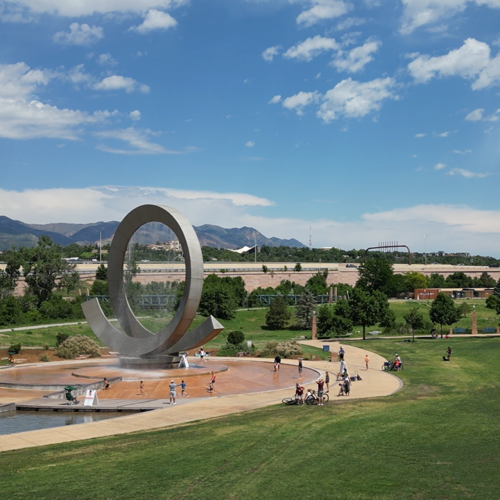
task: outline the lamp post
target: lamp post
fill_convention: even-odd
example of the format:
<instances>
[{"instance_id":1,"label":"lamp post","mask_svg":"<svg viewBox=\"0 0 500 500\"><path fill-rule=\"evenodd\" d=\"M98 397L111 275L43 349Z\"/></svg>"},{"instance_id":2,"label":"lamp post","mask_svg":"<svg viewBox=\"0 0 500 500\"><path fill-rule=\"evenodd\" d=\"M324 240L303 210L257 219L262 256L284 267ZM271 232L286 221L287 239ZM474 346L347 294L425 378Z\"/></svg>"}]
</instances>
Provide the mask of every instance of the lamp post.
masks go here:
<instances>
[{"instance_id":1,"label":"lamp post","mask_svg":"<svg viewBox=\"0 0 500 500\"><path fill-rule=\"evenodd\" d=\"M427 264L427 258L426 245L427 237L431 234L426 234L425 236L424 234L425 241L424 239L425 243L424 258L424 262L426 266Z\"/></svg>"},{"instance_id":2,"label":"lamp post","mask_svg":"<svg viewBox=\"0 0 500 500\"><path fill-rule=\"evenodd\" d=\"M100 230L99 247L99 261L101 264L102 260L101 257L102 256L101 252L102 244L102 227Z\"/></svg>"}]
</instances>

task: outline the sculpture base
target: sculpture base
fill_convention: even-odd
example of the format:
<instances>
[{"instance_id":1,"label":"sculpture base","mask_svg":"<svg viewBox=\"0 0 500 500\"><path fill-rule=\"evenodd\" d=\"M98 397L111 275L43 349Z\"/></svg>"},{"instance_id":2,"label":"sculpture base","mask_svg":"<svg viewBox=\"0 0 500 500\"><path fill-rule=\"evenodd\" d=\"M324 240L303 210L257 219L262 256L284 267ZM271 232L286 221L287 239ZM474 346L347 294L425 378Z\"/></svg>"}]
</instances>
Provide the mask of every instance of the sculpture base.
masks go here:
<instances>
[{"instance_id":1,"label":"sculpture base","mask_svg":"<svg viewBox=\"0 0 500 500\"><path fill-rule=\"evenodd\" d=\"M152 356L144 357L122 356L119 358L120 366L127 369L139 369L148 370L167 369L178 368L181 358L177 355L156 355Z\"/></svg>"}]
</instances>

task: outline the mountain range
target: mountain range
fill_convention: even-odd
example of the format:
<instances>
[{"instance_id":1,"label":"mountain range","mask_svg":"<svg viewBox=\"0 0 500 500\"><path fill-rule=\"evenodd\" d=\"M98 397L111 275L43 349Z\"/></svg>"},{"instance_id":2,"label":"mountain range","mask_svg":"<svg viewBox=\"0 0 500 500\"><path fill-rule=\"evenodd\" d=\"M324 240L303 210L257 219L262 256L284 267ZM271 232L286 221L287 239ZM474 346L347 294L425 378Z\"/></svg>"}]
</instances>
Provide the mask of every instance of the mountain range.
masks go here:
<instances>
[{"instance_id":1,"label":"mountain range","mask_svg":"<svg viewBox=\"0 0 500 500\"><path fill-rule=\"evenodd\" d=\"M110 242L119 224L117 221L91 223L87 224L58 223L44 224L29 224L11 219L5 216L0 216L0 251L5 251L13 247L34 246L41 235L48 235L53 242L65 246L75 243L82 245L95 244L101 239L104 244ZM215 225L205 224L194 228L201 246L209 246L219 248L236 249L245 246L251 247L255 245L302 247L306 246L295 239L282 239L274 237L269 238L253 228L247 227L226 229ZM143 226L135 233L133 241L142 244L151 244L168 241L175 238L174 233L167 227L160 223L152 222Z\"/></svg>"}]
</instances>

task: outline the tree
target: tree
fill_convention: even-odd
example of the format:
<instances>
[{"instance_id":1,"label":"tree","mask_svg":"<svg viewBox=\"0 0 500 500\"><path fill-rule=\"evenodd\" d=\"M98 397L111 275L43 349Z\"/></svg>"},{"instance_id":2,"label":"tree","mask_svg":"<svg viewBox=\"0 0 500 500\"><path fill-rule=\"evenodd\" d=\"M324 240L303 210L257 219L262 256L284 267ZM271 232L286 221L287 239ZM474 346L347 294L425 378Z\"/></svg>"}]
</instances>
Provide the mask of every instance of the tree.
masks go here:
<instances>
[{"instance_id":1,"label":"tree","mask_svg":"<svg viewBox=\"0 0 500 500\"><path fill-rule=\"evenodd\" d=\"M322 295L326 295L328 292L328 286L326 280L328 275L328 271L325 272L319 272L315 275L310 278L306 283L305 287L311 291L314 296Z\"/></svg>"},{"instance_id":2,"label":"tree","mask_svg":"<svg viewBox=\"0 0 500 500\"><path fill-rule=\"evenodd\" d=\"M433 273L430 277L429 288L445 288L446 284L445 279L443 275L437 273Z\"/></svg>"},{"instance_id":3,"label":"tree","mask_svg":"<svg viewBox=\"0 0 500 500\"><path fill-rule=\"evenodd\" d=\"M441 337L443 337L443 325L447 325L449 326L457 322L460 317L460 313L455 306L452 298L449 296L439 292L435 300L432 302L429 315L432 322L440 325L441 333Z\"/></svg>"},{"instance_id":4,"label":"tree","mask_svg":"<svg viewBox=\"0 0 500 500\"><path fill-rule=\"evenodd\" d=\"M66 261L62 259L60 250L54 246L51 240L48 236L44 235L39 238L37 246L33 248L23 248L19 250L25 280L28 287L28 292L36 296L38 308L45 301L49 300L58 281L62 278L64 274L73 272L75 268L74 264L70 264Z\"/></svg>"},{"instance_id":5,"label":"tree","mask_svg":"<svg viewBox=\"0 0 500 500\"><path fill-rule=\"evenodd\" d=\"M493 291L493 295L500 299L500 279L499 279L495 286Z\"/></svg>"},{"instance_id":6,"label":"tree","mask_svg":"<svg viewBox=\"0 0 500 500\"><path fill-rule=\"evenodd\" d=\"M462 302L459 307L460 314L465 318L466 318L471 311L471 306L466 302Z\"/></svg>"},{"instance_id":7,"label":"tree","mask_svg":"<svg viewBox=\"0 0 500 500\"><path fill-rule=\"evenodd\" d=\"M412 292L416 289L425 289L429 287L430 279L422 273L416 272L408 272L404 274L407 287L405 291Z\"/></svg>"},{"instance_id":8,"label":"tree","mask_svg":"<svg viewBox=\"0 0 500 500\"><path fill-rule=\"evenodd\" d=\"M327 305L323 305L319 307L317 317L317 330L320 335L324 335L328 333L331 329L332 313L332 309Z\"/></svg>"},{"instance_id":9,"label":"tree","mask_svg":"<svg viewBox=\"0 0 500 500\"><path fill-rule=\"evenodd\" d=\"M300 263L296 263L295 268L294 266L294 271L296 272L300 272L302 269L302 267Z\"/></svg>"},{"instance_id":10,"label":"tree","mask_svg":"<svg viewBox=\"0 0 500 500\"><path fill-rule=\"evenodd\" d=\"M456 272L451 274L446 278L445 283L448 288L466 288L472 286L472 279L463 272Z\"/></svg>"},{"instance_id":11,"label":"tree","mask_svg":"<svg viewBox=\"0 0 500 500\"><path fill-rule=\"evenodd\" d=\"M283 297L278 296L271 302L269 310L266 315L266 325L271 328L277 330L284 329L287 325L290 319L291 314Z\"/></svg>"},{"instance_id":12,"label":"tree","mask_svg":"<svg viewBox=\"0 0 500 500\"><path fill-rule=\"evenodd\" d=\"M232 331L228 333L227 340L228 343L234 345L238 345L243 343L245 339L244 333L240 331Z\"/></svg>"},{"instance_id":13,"label":"tree","mask_svg":"<svg viewBox=\"0 0 500 500\"><path fill-rule=\"evenodd\" d=\"M4 297L5 296L11 295L15 288L16 288L17 282L21 274L20 268L22 263L18 252L10 250L2 256L6 264L5 269L0 271L0 295Z\"/></svg>"},{"instance_id":14,"label":"tree","mask_svg":"<svg viewBox=\"0 0 500 500\"><path fill-rule=\"evenodd\" d=\"M100 264L97 269L96 271L96 275L95 279L98 280L103 281L107 281L107 268L104 264Z\"/></svg>"},{"instance_id":15,"label":"tree","mask_svg":"<svg viewBox=\"0 0 500 500\"><path fill-rule=\"evenodd\" d=\"M231 319L235 317L236 303L235 298L227 288L222 286L213 286L206 289L204 287L201 298L199 307L199 311L202 315L209 316L211 315L219 319Z\"/></svg>"},{"instance_id":16,"label":"tree","mask_svg":"<svg viewBox=\"0 0 500 500\"><path fill-rule=\"evenodd\" d=\"M493 295L489 295L486 300L486 307L493 310L496 310L497 306L497 304L500 304L500 299L496 296L492 294Z\"/></svg>"},{"instance_id":17,"label":"tree","mask_svg":"<svg viewBox=\"0 0 500 500\"><path fill-rule=\"evenodd\" d=\"M496 282L487 272L483 272L479 278L474 278L473 282L473 286L479 288L491 288L495 286Z\"/></svg>"},{"instance_id":18,"label":"tree","mask_svg":"<svg viewBox=\"0 0 500 500\"><path fill-rule=\"evenodd\" d=\"M424 328L425 324L423 314L419 310L418 306L412 306L409 311L405 316L404 314L404 319L407 325L411 328L412 334L412 341L414 341L414 334L416 329Z\"/></svg>"},{"instance_id":19,"label":"tree","mask_svg":"<svg viewBox=\"0 0 500 500\"><path fill-rule=\"evenodd\" d=\"M301 295L299 299L298 304L295 311L295 315L297 319L297 325L302 328L306 329L310 329L312 325L312 320L316 307L314 297L310 291L306 289Z\"/></svg>"},{"instance_id":20,"label":"tree","mask_svg":"<svg viewBox=\"0 0 500 500\"><path fill-rule=\"evenodd\" d=\"M393 285L392 281L394 275L392 265L389 261L384 258L370 259L359 267L359 277L355 287L368 292L380 291L390 297L393 293Z\"/></svg>"},{"instance_id":21,"label":"tree","mask_svg":"<svg viewBox=\"0 0 500 500\"><path fill-rule=\"evenodd\" d=\"M349 307L341 309L335 314L348 314L347 319L350 319L354 324L362 326L363 330L363 340L366 340L366 326L374 325L384 319L388 309L388 304L387 297L382 293L378 291L368 292L356 286L352 292L350 298L347 302Z\"/></svg>"}]
</instances>

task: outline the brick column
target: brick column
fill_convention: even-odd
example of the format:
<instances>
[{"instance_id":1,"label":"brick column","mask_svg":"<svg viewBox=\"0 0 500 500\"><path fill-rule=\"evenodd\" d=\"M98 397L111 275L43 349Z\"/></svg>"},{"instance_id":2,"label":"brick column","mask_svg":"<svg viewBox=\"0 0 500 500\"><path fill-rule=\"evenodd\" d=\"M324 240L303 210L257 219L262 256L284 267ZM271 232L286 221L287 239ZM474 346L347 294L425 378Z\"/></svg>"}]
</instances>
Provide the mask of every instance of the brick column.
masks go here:
<instances>
[{"instance_id":1,"label":"brick column","mask_svg":"<svg viewBox=\"0 0 500 500\"><path fill-rule=\"evenodd\" d=\"M312 319L312 340L317 340L317 330L316 319L316 315L314 312Z\"/></svg>"}]
</instances>

